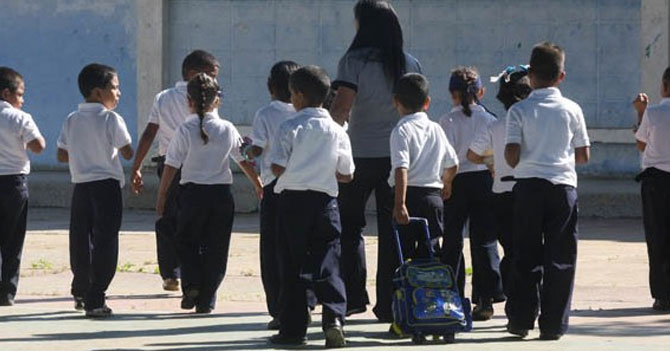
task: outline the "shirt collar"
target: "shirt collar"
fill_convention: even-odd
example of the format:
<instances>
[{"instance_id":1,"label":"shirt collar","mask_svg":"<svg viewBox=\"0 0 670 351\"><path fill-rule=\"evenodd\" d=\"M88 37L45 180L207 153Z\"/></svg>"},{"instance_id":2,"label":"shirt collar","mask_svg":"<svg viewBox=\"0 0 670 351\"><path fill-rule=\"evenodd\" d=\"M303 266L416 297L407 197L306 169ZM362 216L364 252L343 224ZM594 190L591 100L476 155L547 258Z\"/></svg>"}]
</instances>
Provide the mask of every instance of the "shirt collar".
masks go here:
<instances>
[{"instance_id":1,"label":"shirt collar","mask_svg":"<svg viewBox=\"0 0 670 351\"><path fill-rule=\"evenodd\" d=\"M399 122L402 123L406 121L413 120L419 120L428 119L428 117L426 113L424 112L418 112L410 114L409 114L402 117Z\"/></svg>"},{"instance_id":2,"label":"shirt collar","mask_svg":"<svg viewBox=\"0 0 670 351\"><path fill-rule=\"evenodd\" d=\"M13 105L12 105L8 102L4 100L0 100L0 108L13 108Z\"/></svg>"},{"instance_id":3,"label":"shirt collar","mask_svg":"<svg viewBox=\"0 0 670 351\"><path fill-rule=\"evenodd\" d=\"M290 111L294 110L293 105L289 103L286 103L282 101L278 100L272 100L270 104L271 106L281 110L284 111Z\"/></svg>"},{"instance_id":4,"label":"shirt collar","mask_svg":"<svg viewBox=\"0 0 670 351\"><path fill-rule=\"evenodd\" d=\"M179 81L175 83L175 88L182 90L186 90L188 83L187 81Z\"/></svg>"},{"instance_id":5,"label":"shirt collar","mask_svg":"<svg viewBox=\"0 0 670 351\"><path fill-rule=\"evenodd\" d=\"M301 110L300 113L308 114L313 117L320 118L331 118L330 114L329 114L328 110L325 109L321 107L308 107Z\"/></svg>"},{"instance_id":6,"label":"shirt collar","mask_svg":"<svg viewBox=\"0 0 670 351\"><path fill-rule=\"evenodd\" d=\"M471 111L485 111L484 107L478 104L470 104ZM459 105L457 106L453 106L451 110L451 112L462 111L463 107L464 106Z\"/></svg>"},{"instance_id":7,"label":"shirt collar","mask_svg":"<svg viewBox=\"0 0 670 351\"><path fill-rule=\"evenodd\" d=\"M665 97L667 98L662 98L660 102L658 103L662 105L666 105L670 104L670 98L669 98Z\"/></svg>"},{"instance_id":8,"label":"shirt collar","mask_svg":"<svg viewBox=\"0 0 670 351\"><path fill-rule=\"evenodd\" d=\"M79 111L87 111L100 112L106 110L106 107L100 103L94 102L85 102L79 104Z\"/></svg>"},{"instance_id":9,"label":"shirt collar","mask_svg":"<svg viewBox=\"0 0 670 351\"><path fill-rule=\"evenodd\" d=\"M561 90L556 87L550 87L546 88L542 88L536 89L532 91L529 97L561 97L562 95L560 91Z\"/></svg>"}]
</instances>

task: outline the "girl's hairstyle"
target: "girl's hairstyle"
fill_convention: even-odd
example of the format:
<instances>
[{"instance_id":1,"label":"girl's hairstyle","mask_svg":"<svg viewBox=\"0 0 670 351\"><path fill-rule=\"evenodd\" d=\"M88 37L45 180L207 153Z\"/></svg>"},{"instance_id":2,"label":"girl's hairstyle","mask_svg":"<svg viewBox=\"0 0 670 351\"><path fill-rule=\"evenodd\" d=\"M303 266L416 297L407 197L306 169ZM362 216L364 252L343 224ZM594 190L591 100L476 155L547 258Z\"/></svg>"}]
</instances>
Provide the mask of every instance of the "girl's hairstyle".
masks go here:
<instances>
[{"instance_id":1,"label":"girl's hairstyle","mask_svg":"<svg viewBox=\"0 0 670 351\"><path fill-rule=\"evenodd\" d=\"M301 67L296 62L290 61L281 61L273 65L267 82L268 90L278 99L283 102L290 102L289 78L291 74Z\"/></svg>"},{"instance_id":2,"label":"girl's hairstyle","mask_svg":"<svg viewBox=\"0 0 670 351\"><path fill-rule=\"evenodd\" d=\"M662 81L664 85L666 88L666 90L669 85L670 87L670 67L669 67L665 69L665 70L662 77ZM4 89L0 88L0 91Z\"/></svg>"},{"instance_id":3,"label":"girl's hairstyle","mask_svg":"<svg viewBox=\"0 0 670 351\"><path fill-rule=\"evenodd\" d=\"M534 46L531 54L530 63L530 69L535 79L536 79L543 83L548 84L554 82L560 75L564 68L565 54L563 49L557 45L550 42L544 42Z\"/></svg>"},{"instance_id":4,"label":"girl's hairstyle","mask_svg":"<svg viewBox=\"0 0 670 351\"><path fill-rule=\"evenodd\" d=\"M214 108L218 98L220 95L220 89L216 79L211 77L205 73L198 73L188 82L187 89L188 96L194 105L197 114L199 118L200 126L200 135L205 145L208 143L208 136L203 127L203 120L205 116L205 112Z\"/></svg>"},{"instance_id":5,"label":"girl's hairstyle","mask_svg":"<svg viewBox=\"0 0 670 351\"><path fill-rule=\"evenodd\" d=\"M300 68L291 75L289 81L290 89L295 92L299 92L303 94L306 99L308 104L313 107L321 106L327 97L330 87L330 80L325 70L319 66L308 65Z\"/></svg>"},{"instance_id":6,"label":"girl's hairstyle","mask_svg":"<svg viewBox=\"0 0 670 351\"><path fill-rule=\"evenodd\" d=\"M461 101L461 105L466 116L472 116L472 111L470 105L479 103L477 95L479 91L483 86L476 68L472 67L458 67L452 71L449 86L449 91L453 94L457 94Z\"/></svg>"},{"instance_id":7,"label":"girl's hairstyle","mask_svg":"<svg viewBox=\"0 0 670 351\"><path fill-rule=\"evenodd\" d=\"M94 89L97 88L103 89L107 88L111 81L117 74L115 69L107 65L96 63L91 63L83 68L79 74L78 79L78 83L79 89L84 98L88 98Z\"/></svg>"},{"instance_id":8,"label":"girl's hairstyle","mask_svg":"<svg viewBox=\"0 0 670 351\"><path fill-rule=\"evenodd\" d=\"M510 66L504 71L500 80L499 90L496 97L504 106L506 110L507 110L514 104L526 98L530 94L532 90L528 76L528 71L526 66L519 66L519 70L514 66Z\"/></svg>"},{"instance_id":9,"label":"girl's hairstyle","mask_svg":"<svg viewBox=\"0 0 670 351\"><path fill-rule=\"evenodd\" d=\"M182 63L182 76L184 80L187 80L189 71L194 71L198 73L207 73L215 68L221 67L219 63L215 56L208 52L203 50L194 50L185 57Z\"/></svg>"},{"instance_id":10,"label":"girl's hairstyle","mask_svg":"<svg viewBox=\"0 0 670 351\"><path fill-rule=\"evenodd\" d=\"M400 78L394 88L393 93L398 102L404 107L412 112L421 112L429 95L429 82L423 75L416 73L407 73Z\"/></svg>"},{"instance_id":11,"label":"girl's hairstyle","mask_svg":"<svg viewBox=\"0 0 670 351\"><path fill-rule=\"evenodd\" d=\"M354 9L354 14L359 26L358 30L347 52L361 48L375 48L380 51L381 57L386 75L394 83L406 72L406 64L405 55L403 49L403 38L402 29L395 11L391 4L386 1L376 0L359 0Z\"/></svg>"},{"instance_id":12,"label":"girl's hairstyle","mask_svg":"<svg viewBox=\"0 0 670 351\"><path fill-rule=\"evenodd\" d=\"M5 89L9 89L11 93L15 93L19 87L22 82L24 82L23 76L16 71L8 67L0 67L0 92L4 91Z\"/></svg>"}]
</instances>

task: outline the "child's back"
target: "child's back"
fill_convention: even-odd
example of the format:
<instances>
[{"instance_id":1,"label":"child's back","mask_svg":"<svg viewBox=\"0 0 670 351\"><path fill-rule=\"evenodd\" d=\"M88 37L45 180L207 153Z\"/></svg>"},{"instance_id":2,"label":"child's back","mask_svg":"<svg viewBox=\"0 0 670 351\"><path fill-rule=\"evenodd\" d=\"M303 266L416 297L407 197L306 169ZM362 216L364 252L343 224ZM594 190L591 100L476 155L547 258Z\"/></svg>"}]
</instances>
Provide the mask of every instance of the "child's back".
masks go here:
<instances>
[{"instance_id":1,"label":"child's back","mask_svg":"<svg viewBox=\"0 0 670 351\"><path fill-rule=\"evenodd\" d=\"M642 155L642 169L653 167L666 172L670 172L670 98L663 98L659 104L649 106L646 111L636 135L636 139L645 142L646 146Z\"/></svg>"},{"instance_id":2,"label":"child's back","mask_svg":"<svg viewBox=\"0 0 670 351\"><path fill-rule=\"evenodd\" d=\"M483 171L487 170L486 165L474 164L467 159L467 151L478 130L495 121L495 117L486 111L483 106L474 104L470 106L473 115L468 116L463 112L463 108L460 106L453 107L452 110L440 119L440 124L444 130L448 140L455 150L459 160L459 173Z\"/></svg>"},{"instance_id":3,"label":"child's back","mask_svg":"<svg viewBox=\"0 0 670 351\"><path fill-rule=\"evenodd\" d=\"M282 123L292 116L296 114L296 112L292 105L278 100L273 100L270 104L258 110L253 123L252 144L263 149L263 155L261 166L261 178L264 185L270 184L275 178L271 170L271 160L269 156L271 152L274 139L281 123Z\"/></svg>"},{"instance_id":4,"label":"child's back","mask_svg":"<svg viewBox=\"0 0 670 351\"><path fill-rule=\"evenodd\" d=\"M187 101L187 81L180 81L173 87L162 91L156 95L152 109L150 113L148 122L153 123L160 126L157 133L159 149L159 155L165 155L169 144L172 138L181 124L191 115Z\"/></svg>"},{"instance_id":5,"label":"child's back","mask_svg":"<svg viewBox=\"0 0 670 351\"><path fill-rule=\"evenodd\" d=\"M33 140L42 137L30 114L14 107L6 101L0 101L0 175L7 175L26 174L30 173L30 162L26 152L26 144Z\"/></svg>"}]
</instances>

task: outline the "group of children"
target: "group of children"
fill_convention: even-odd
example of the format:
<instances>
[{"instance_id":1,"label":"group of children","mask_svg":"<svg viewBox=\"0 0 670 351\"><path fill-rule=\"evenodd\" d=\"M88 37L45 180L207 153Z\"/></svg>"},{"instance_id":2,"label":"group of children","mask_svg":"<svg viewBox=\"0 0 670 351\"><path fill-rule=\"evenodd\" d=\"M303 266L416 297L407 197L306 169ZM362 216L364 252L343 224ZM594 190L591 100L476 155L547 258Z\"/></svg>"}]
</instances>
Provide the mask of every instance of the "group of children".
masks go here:
<instances>
[{"instance_id":1,"label":"group of children","mask_svg":"<svg viewBox=\"0 0 670 351\"><path fill-rule=\"evenodd\" d=\"M310 313L317 301L323 306L322 324L328 348L346 345L343 329L347 307L346 285L340 270L341 232L338 185L352 181L355 168L348 135L323 106L332 84L322 68L283 61L273 65L267 82L272 101L256 113L250 142L245 142L231 123L217 116L222 94L216 79L220 65L213 55L198 49L183 59L183 82L157 94L147 126L141 137L131 172L131 188L136 194L143 190L142 165L156 135L159 143L158 170L160 181L156 210L159 216L156 226L159 266L165 290L182 290L181 308L207 314L214 309L217 290L225 274L234 213L230 159L237 163L255 188L261 202L261 273L271 320L268 327L280 331L269 340L278 345L304 344ZM525 338L539 316L540 338L555 341L567 331L575 269L577 242L577 180L575 165L589 160L589 141L582 111L577 104L562 96L558 88L564 77L564 50L550 42L535 45L528 66L508 67L500 76L498 98L509 112L496 118L479 102L485 92L477 70L469 67L454 69L448 86L454 107L436 124L426 115L430 102L428 79L417 73L405 73L393 86L393 105L401 117L390 136L392 167L388 183L395 188L393 219L400 225L408 223L410 216L427 218L433 245L444 263L451 265L457 274L459 292L464 293L465 265L462 251L464 227L469 222L473 272L474 319L485 320L493 316L493 303L507 300L508 332ZM113 111L120 99L119 78L112 67L91 63L82 70L77 81L85 102L65 119L58 141L58 161L68 162L74 186L71 209L70 252L74 305L91 317L106 317L113 313L105 303L105 292L114 275L118 254L118 236L122 213L121 189L125 179L119 158L132 159L131 139L122 117ZM29 163L25 149L39 154L46 145L30 115L21 110L25 85L19 73L0 67L0 191L5 195L0 202L0 243L2 251L1 305L13 304L26 222ZM636 136L644 153L642 182L646 233L650 247L654 309L670 309L670 286L667 268L667 226L657 214L668 210L668 180L670 156L658 131L668 126L661 121L666 103L646 110L646 95L635 101L642 121ZM662 96L670 97L670 71L665 71ZM500 263L496 243L503 245L504 257ZM252 160L261 156L259 177Z\"/></svg>"}]
</instances>

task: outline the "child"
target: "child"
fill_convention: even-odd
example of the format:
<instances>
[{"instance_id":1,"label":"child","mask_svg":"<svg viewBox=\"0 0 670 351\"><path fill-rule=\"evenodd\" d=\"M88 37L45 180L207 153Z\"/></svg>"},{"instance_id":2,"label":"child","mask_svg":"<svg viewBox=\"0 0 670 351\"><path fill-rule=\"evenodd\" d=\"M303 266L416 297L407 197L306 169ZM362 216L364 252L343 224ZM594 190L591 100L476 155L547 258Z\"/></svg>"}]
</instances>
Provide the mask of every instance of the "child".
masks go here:
<instances>
[{"instance_id":1,"label":"child","mask_svg":"<svg viewBox=\"0 0 670 351\"><path fill-rule=\"evenodd\" d=\"M648 100L646 94L640 94L636 100L635 105L640 119L639 128L635 135L639 149L642 153L642 164L643 172L637 177L641 182L641 191L643 208L643 219L649 259L649 280L651 295L655 299L652 308L658 311L670 311L670 252L670 225L668 221L668 215L670 211L670 140L670 123L668 119L670 115L670 68L666 68L662 78L661 95L663 99L660 103L647 108Z\"/></svg>"},{"instance_id":2,"label":"child","mask_svg":"<svg viewBox=\"0 0 670 351\"><path fill-rule=\"evenodd\" d=\"M183 298L180 305L184 309L196 308L196 313L209 313L215 308L216 292L223 279L225 274L234 213L234 203L231 191L233 178L229 163L230 158L237 162L258 191L263 188L261 182L250 164L244 161L239 151L241 138L234 126L229 122L219 118L215 112L220 102L220 91L216 80L204 73L198 73L189 81L187 88L189 109L193 113L177 130L169 145L166 156L164 174L161 179L156 207L159 218L165 214L170 187L179 169L183 169L180 181L181 188L177 205L179 209L178 213L176 238L178 255L181 266Z\"/></svg>"},{"instance_id":3,"label":"child","mask_svg":"<svg viewBox=\"0 0 670 351\"><path fill-rule=\"evenodd\" d=\"M136 155L131 172L131 185L134 193L142 192L143 184L141 167L155 137L158 136L158 150L159 156L151 159L157 162L157 173L160 180L164 167L165 155L176 130L187 118L191 114L187 102L187 82L198 73L206 73L212 77L216 78L220 65L216 58L208 52L201 50L195 50L185 57L182 64L182 73L183 81L177 82L175 87L162 91L156 95L150 114L148 123L140 139ZM157 257L160 275L163 281L163 289L169 291L179 291L179 266L177 258L176 246L174 238L177 226L177 217L176 200L178 196L180 174L178 171L168 191L165 214L156 221L155 227L157 247Z\"/></svg>"},{"instance_id":4,"label":"child","mask_svg":"<svg viewBox=\"0 0 670 351\"><path fill-rule=\"evenodd\" d=\"M523 337L532 329L539 310L541 314L539 318L540 340L557 340L567 331L577 254L577 176L574 164L586 163L589 158L589 141L581 108L574 102L562 96L558 87L564 78L564 50L551 43L542 43L535 46L532 51L528 75L533 91L526 99L512 106L507 113L505 159L512 168L517 182L514 188L515 233L513 241L515 257L514 292L507 301L508 333Z\"/></svg>"},{"instance_id":5,"label":"child","mask_svg":"<svg viewBox=\"0 0 670 351\"><path fill-rule=\"evenodd\" d=\"M499 241L504 250L504 255L500 263L500 268L504 293L508 298L512 292L511 288L513 279L512 263L514 222L513 202L512 190L514 185L512 168L505 162L504 155L506 118L503 116L488 125L482 125L481 129L477 131L467 153L467 157L470 162L477 164L493 164L494 173L494 180L492 190L493 194L491 202ZM500 79L500 88L496 97L504 106L507 111L513 104L526 98L532 90L527 75L527 66L509 66L496 80ZM487 154L493 149L492 156Z\"/></svg>"},{"instance_id":6,"label":"child","mask_svg":"<svg viewBox=\"0 0 670 351\"><path fill-rule=\"evenodd\" d=\"M21 255L26 232L28 198L27 177L30 172L30 162L26 152L26 148L37 154L45 149L45 141L33 120L31 115L21 110L24 100L25 84L22 76L13 69L6 67L0 67L0 192L2 196L0 200L0 306L13 306L18 284Z\"/></svg>"},{"instance_id":7,"label":"child","mask_svg":"<svg viewBox=\"0 0 670 351\"><path fill-rule=\"evenodd\" d=\"M455 152L449 143L440 125L430 120L425 112L428 108L430 103L428 82L425 77L417 73L408 73L401 77L394 87L393 103L402 118L392 132L390 138L390 147L393 172L389 179L389 184L395 187L395 203L392 215L398 224L408 224L410 216L427 218L434 247L439 248L437 242L443 231L443 201L451 197L451 183L458 169L458 160ZM413 256L411 248L416 238L401 235L402 249L409 256ZM423 238L420 238L418 247L423 247Z\"/></svg>"},{"instance_id":8,"label":"child","mask_svg":"<svg viewBox=\"0 0 670 351\"><path fill-rule=\"evenodd\" d=\"M443 262L453 267L456 274L460 294L464 297L465 277L465 263L462 251L465 224L469 220L470 242L473 275L472 280L472 301L476 303L472 313L473 320L482 321L490 319L494 313L492 303L504 301L504 297L499 269L499 258L497 248L497 240L490 205L492 178L487 166L475 164L467 160L467 151L475 136L475 132L496 120L479 102L484 93L480 78L475 68L469 67L461 67L452 71L449 88L453 104L452 111L442 117L440 121L450 143L457 152L459 163L458 173L454 179L452 197L444 202L444 237L442 257Z\"/></svg>"},{"instance_id":9,"label":"child","mask_svg":"<svg viewBox=\"0 0 670 351\"><path fill-rule=\"evenodd\" d=\"M288 86L289 76L300 67L297 63L290 61L282 61L275 64L272 68L267 83L272 101L269 105L258 110L253 122L252 139L252 146L247 149L246 156L251 159L264 154L261 164L261 178L264 185L260 211L260 247L261 275L266 297L268 311L272 318L268 325L268 329L276 330L279 326L279 297L281 278L279 270L280 262L278 257L277 218L277 201L278 197L274 192L276 178L271 170L271 163L269 155L276 132L280 124L296 113L290 102L290 92Z\"/></svg>"},{"instance_id":10,"label":"child","mask_svg":"<svg viewBox=\"0 0 670 351\"><path fill-rule=\"evenodd\" d=\"M344 129L333 120L327 110L321 107L327 95L330 82L324 70L315 66L306 66L292 74L289 81L292 104L299 113L281 124L275 139L271 156L273 172L278 178L274 191L279 194L279 242L281 251L283 280L280 304L280 331L270 339L271 343L281 345L305 344L307 325L307 284L311 283L323 308L322 326L326 336L326 347L340 347L346 345L342 328L346 307L346 294L343 280L340 275L340 245L341 227L337 200L338 182L350 182L353 178L354 166L349 139Z\"/></svg>"},{"instance_id":11,"label":"child","mask_svg":"<svg viewBox=\"0 0 670 351\"><path fill-rule=\"evenodd\" d=\"M128 160L132 158L131 138L122 117L112 110L117 106L121 95L117 73L113 68L102 64L93 63L84 67L78 77L79 89L85 99L85 103L80 104L78 110L71 113L64 122L57 144L59 161L68 163L74 187L71 206L70 233L70 260L73 277L71 292L74 298L76 310L85 309L88 317L110 317L113 311L105 305L105 292L115 274L118 256L118 238L122 215L122 201L121 192L125 179L119 155Z\"/></svg>"}]
</instances>

